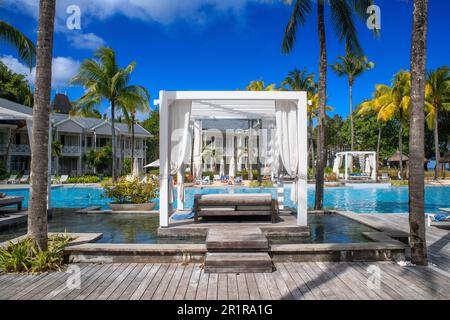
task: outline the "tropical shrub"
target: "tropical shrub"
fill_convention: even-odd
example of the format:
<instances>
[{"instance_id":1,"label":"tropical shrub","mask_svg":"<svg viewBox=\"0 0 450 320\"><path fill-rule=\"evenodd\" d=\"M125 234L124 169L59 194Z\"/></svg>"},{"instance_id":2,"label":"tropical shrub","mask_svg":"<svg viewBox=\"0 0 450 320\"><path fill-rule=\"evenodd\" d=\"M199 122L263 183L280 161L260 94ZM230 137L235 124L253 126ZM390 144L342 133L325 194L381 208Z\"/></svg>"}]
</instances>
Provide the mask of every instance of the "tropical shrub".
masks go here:
<instances>
[{"instance_id":1,"label":"tropical shrub","mask_svg":"<svg viewBox=\"0 0 450 320\"><path fill-rule=\"evenodd\" d=\"M116 203L131 203L138 204L145 203L149 202L157 197L159 185L158 181L149 178L147 182L140 182L139 179L132 179L120 178L115 184L110 180L103 182L102 185L104 189L104 193L103 196L113 199Z\"/></svg>"},{"instance_id":2,"label":"tropical shrub","mask_svg":"<svg viewBox=\"0 0 450 320\"><path fill-rule=\"evenodd\" d=\"M3 272L15 272L13 273L24 272L35 273L61 269L64 261L64 256L63 251L66 245L74 239L67 235L55 235L48 238L48 251L43 251L33 245L33 243L29 237L16 243L9 242L6 248L0 248L0 271Z\"/></svg>"},{"instance_id":3,"label":"tropical shrub","mask_svg":"<svg viewBox=\"0 0 450 320\"><path fill-rule=\"evenodd\" d=\"M123 160L123 166L122 175L126 175L131 173L131 159L128 158Z\"/></svg>"},{"instance_id":4,"label":"tropical shrub","mask_svg":"<svg viewBox=\"0 0 450 320\"><path fill-rule=\"evenodd\" d=\"M213 180L214 178L214 173L210 171L204 171L202 174L203 177L209 176L210 180Z\"/></svg>"},{"instance_id":5,"label":"tropical shrub","mask_svg":"<svg viewBox=\"0 0 450 320\"><path fill-rule=\"evenodd\" d=\"M84 175L86 176L76 177L69 177L68 182L68 183L83 184L94 183L98 183L100 182L100 178L98 176L94 175Z\"/></svg>"},{"instance_id":6,"label":"tropical shrub","mask_svg":"<svg viewBox=\"0 0 450 320\"><path fill-rule=\"evenodd\" d=\"M106 169L107 169L109 165L112 161L112 147L110 146L106 146L98 150L93 149L88 152L84 155L83 159L88 166L95 169L98 172L102 172Z\"/></svg>"}]
</instances>

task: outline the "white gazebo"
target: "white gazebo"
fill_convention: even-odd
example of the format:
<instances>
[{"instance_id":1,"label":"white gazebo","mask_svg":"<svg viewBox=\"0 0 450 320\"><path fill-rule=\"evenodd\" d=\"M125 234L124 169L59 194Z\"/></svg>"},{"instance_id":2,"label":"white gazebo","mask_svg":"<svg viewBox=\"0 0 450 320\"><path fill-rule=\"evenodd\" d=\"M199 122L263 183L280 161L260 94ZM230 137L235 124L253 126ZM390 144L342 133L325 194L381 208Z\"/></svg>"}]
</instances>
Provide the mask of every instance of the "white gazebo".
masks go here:
<instances>
[{"instance_id":1,"label":"white gazebo","mask_svg":"<svg viewBox=\"0 0 450 320\"><path fill-rule=\"evenodd\" d=\"M377 180L376 161L376 152L372 151L347 151L345 152L340 152L336 153L336 154L333 166L333 171L339 179L339 170L343 164L345 169L344 176L344 180L349 180L354 165L353 161L355 156L359 162L361 169L370 180Z\"/></svg>"},{"instance_id":2,"label":"white gazebo","mask_svg":"<svg viewBox=\"0 0 450 320\"><path fill-rule=\"evenodd\" d=\"M173 211L171 200L172 184L171 176L177 174L177 209L181 211L184 207L184 189L183 174L187 165L193 160L194 176L201 175L202 163L201 147L202 137L202 120L209 119L237 119L262 120L265 127L275 132L273 140L268 142L272 161L275 163L279 157L285 170L294 180L291 187L291 198L297 205L297 225L302 226L307 226L307 92L265 91L161 91L159 98L154 104L159 106L160 116L160 227L169 227L169 216ZM229 158L226 163L233 163L239 159ZM273 170L278 170L278 165L272 165Z\"/></svg>"}]
</instances>

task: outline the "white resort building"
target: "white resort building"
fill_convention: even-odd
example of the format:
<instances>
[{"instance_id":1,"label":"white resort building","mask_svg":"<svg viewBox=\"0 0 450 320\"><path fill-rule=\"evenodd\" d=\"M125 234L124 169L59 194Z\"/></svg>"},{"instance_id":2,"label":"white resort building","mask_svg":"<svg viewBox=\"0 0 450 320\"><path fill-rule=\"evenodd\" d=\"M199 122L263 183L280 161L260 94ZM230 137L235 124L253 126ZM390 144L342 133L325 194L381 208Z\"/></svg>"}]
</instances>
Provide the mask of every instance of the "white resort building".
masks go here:
<instances>
[{"instance_id":1,"label":"white resort building","mask_svg":"<svg viewBox=\"0 0 450 320\"><path fill-rule=\"evenodd\" d=\"M72 117L68 114L71 108L70 103L65 95L57 94L52 105L53 114L51 114L52 134L53 141L60 141L62 145L62 157L53 157L51 174L60 175L80 176L85 174L94 173L94 169L86 165L83 156L92 149L96 150L111 144L112 128L110 121L97 118ZM0 113L5 114L6 118L0 116L0 160L8 172L28 174L30 169L31 150L29 140L30 135L28 121L32 114L32 108L27 107L4 99L0 99ZM131 158L131 133L127 124L115 122L117 149L118 169L121 173L125 160ZM135 125L135 148L134 155L139 168L142 169L146 162L146 139L150 137L150 133L139 125ZM110 171L110 167L106 172Z\"/></svg>"}]
</instances>

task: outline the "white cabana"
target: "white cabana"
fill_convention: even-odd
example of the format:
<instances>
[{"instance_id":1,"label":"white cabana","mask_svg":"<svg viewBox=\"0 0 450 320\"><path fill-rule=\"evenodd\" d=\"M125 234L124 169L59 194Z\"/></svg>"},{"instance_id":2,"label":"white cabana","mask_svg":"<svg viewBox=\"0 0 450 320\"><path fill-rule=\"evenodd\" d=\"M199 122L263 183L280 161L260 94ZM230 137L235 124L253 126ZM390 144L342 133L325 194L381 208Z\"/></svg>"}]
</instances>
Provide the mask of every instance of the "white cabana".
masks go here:
<instances>
[{"instance_id":1,"label":"white cabana","mask_svg":"<svg viewBox=\"0 0 450 320\"><path fill-rule=\"evenodd\" d=\"M292 188L293 198L297 204L297 224L301 226L307 226L307 97L305 92L264 91L260 92L239 91L161 91L159 99L154 102L159 106L160 114L160 227L169 227L169 216L173 211L169 201L169 196L171 189L171 176L174 172L180 172L181 163L189 164L191 156L191 144L194 140L194 155L196 154L195 145L196 138L192 139L193 127L191 123L198 120L211 119L238 119L259 120L270 119L277 127L277 137L282 163L281 163L295 181ZM178 209L183 208L183 176L178 175ZM233 156L229 161L235 161ZM177 122L176 126L170 125ZM240 143L238 139L238 147Z\"/></svg>"},{"instance_id":2,"label":"white cabana","mask_svg":"<svg viewBox=\"0 0 450 320\"><path fill-rule=\"evenodd\" d=\"M344 176L344 180L349 180L352 176L354 164L353 158L357 156L361 171L361 172L365 173L367 177L372 180L376 180L377 175L376 168L376 152L372 151L348 151L346 152L340 152L336 153L336 157L334 161L333 168L333 174L334 172L339 179L339 170L343 163L345 170Z\"/></svg>"}]
</instances>

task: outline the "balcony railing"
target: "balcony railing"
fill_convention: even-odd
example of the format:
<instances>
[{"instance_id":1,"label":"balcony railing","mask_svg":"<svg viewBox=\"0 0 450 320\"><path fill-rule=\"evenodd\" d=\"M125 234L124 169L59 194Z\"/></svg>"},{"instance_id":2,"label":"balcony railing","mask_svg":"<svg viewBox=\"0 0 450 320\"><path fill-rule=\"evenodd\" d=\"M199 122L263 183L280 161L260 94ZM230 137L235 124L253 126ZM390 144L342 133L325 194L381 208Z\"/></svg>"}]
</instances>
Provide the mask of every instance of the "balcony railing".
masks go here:
<instances>
[{"instance_id":1,"label":"balcony railing","mask_svg":"<svg viewBox=\"0 0 450 320\"><path fill-rule=\"evenodd\" d=\"M62 149L62 153L65 154L80 154L80 147L78 146L63 146Z\"/></svg>"},{"instance_id":2,"label":"balcony railing","mask_svg":"<svg viewBox=\"0 0 450 320\"><path fill-rule=\"evenodd\" d=\"M12 144L11 147L11 153L17 153L26 154L31 153L31 150L29 145L27 144ZM6 151L6 148L5 149Z\"/></svg>"}]
</instances>

